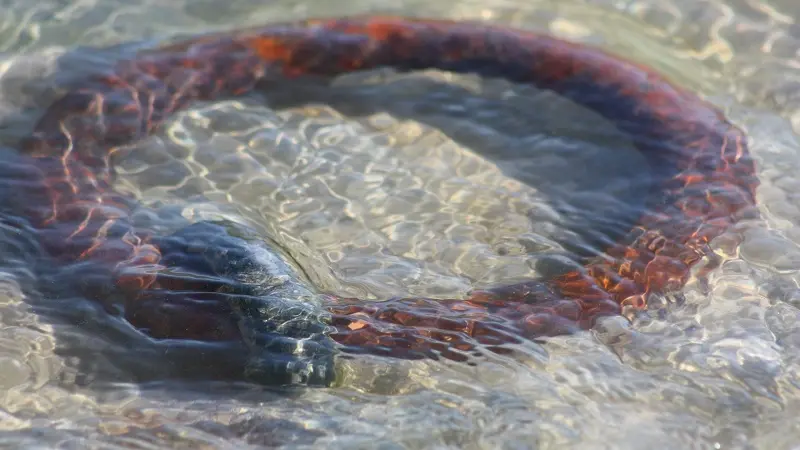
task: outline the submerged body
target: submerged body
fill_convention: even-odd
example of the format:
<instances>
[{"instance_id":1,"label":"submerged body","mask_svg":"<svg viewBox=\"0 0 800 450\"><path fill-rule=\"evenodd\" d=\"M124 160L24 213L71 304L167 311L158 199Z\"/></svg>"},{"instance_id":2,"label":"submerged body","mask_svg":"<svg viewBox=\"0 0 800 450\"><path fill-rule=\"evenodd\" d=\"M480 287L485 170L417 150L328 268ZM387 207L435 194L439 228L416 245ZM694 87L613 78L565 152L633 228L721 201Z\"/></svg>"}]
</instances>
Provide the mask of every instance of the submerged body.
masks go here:
<instances>
[{"instance_id":1,"label":"submerged body","mask_svg":"<svg viewBox=\"0 0 800 450\"><path fill-rule=\"evenodd\" d=\"M756 175L744 135L711 106L647 69L597 50L538 34L488 25L390 17L358 17L300 22L201 37L140 54L136 59L119 63L113 71L91 77L50 107L24 144L40 171L39 186L43 200L25 210L49 253L65 261L93 261L105 264L124 299L123 316L134 326L156 339L242 340L253 356L247 376L265 382L329 383L334 339L342 349L405 357L443 357L464 362L481 349L503 351L503 343L590 327L599 316L618 314L623 306L644 307L649 295L683 287L692 265L709 253L708 243L742 217L754 214ZM132 201L111 190L113 171L109 158L115 149L151 133L172 113L197 100L239 95L272 80L310 75L327 77L381 67L403 70L435 69L500 77L554 91L603 115L629 136L648 161L669 173L652 190L648 211L623 241L581 269L542 283L535 281L473 293L465 300L401 299L372 303L317 294L304 285L279 283L260 290L257 279L242 280L241 274L259 272L258 264L277 264L238 236L214 242L233 251L224 255L231 268L209 265L208 255L191 256L191 241L202 240L207 250L215 251L208 239L226 231L217 225L200 225L166 239L144 235L131 224ZM215 275L207 280L181 276L178 267ZM280 371L293 373L292 377L274 376ZM234 261L249 261L244 267Z\"/></svg>"}]
</instances>

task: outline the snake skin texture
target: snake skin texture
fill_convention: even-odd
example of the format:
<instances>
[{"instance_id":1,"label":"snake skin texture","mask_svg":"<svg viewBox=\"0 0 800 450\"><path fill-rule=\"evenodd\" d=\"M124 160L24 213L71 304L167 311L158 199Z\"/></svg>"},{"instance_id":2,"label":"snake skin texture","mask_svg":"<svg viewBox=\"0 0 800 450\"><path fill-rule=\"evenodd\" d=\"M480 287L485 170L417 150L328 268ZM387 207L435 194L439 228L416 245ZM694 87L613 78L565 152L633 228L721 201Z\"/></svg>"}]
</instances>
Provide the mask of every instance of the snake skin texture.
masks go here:
<instances>
[{"instance_id":1,"label":"snake skin texture","mask_svg":"<svg viewBox=\"0 0 800 450\"><path fill-rule=\"evenodd\" d=\"M313 341L318 348L307 351L310 356L342 350L406 358L441 358L469 362L482 351L505 352L509 343L591 327L598 317L619 314L623 307L645 308L649 295L677 290L686 283L692 266L710 253L709 242L741 219L754 216L757 179L744 134L711 105L676 86L649 69L595 49L535 33L484 24L392 17L354 17L312 20L204 36L143 53L87 80L50 106L22 147L35 158L41 177L37 186L49 201L28 205L28 214L49 254L66 262L91 261L110 267L116 287L125 296L123 316L134 326L155 339L244 340L253 351L264 345L283 348L273 354L291 353ZM404 71L434 69L502 78L551 90L604 116L625 132L650 163L669 174L653 186L647 211L623 241L581 268L544 282L534 281L472 293L464 300L407 298L368 302L319 294L319 314L286 306L266 308L268 292L247 292L234 298L224 284L183 279L170 268L192 263L188 238L148 236L135 230L130 215L136 203L111 189L114 171L109 159L114 150L150 134L173 113L194 101L241 95L266 82L307 76L324 77L383 67ZM306 364L304 375L280 382L329 383L333 377L328 359L322 364ZM263 323L286 323L299 316L307 318L305 326L270 328L271 344L247 334L262 333ZM283 361L270 372L291 370L292 361ZM202 241L203 227L188 232ZM205 227L207 236L225 232Z\"/></svg>"}]
</instances>

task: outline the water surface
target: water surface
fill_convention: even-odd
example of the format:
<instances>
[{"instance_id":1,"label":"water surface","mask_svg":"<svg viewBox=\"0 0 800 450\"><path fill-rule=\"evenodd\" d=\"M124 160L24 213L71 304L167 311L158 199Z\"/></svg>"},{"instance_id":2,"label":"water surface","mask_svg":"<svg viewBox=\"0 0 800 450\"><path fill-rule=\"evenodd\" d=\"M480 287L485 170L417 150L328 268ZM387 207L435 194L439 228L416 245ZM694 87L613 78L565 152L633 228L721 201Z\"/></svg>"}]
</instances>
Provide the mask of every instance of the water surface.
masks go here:
<instances>
[{"instance_id":1,"label":"water surface","mask_svg":"<svg viewBox=\"0 0 800 450\"><path fill-rule=\"evenodd\" d=\"M283 391L242 384L203 381L133 382L139 374L175 373L186 360L133 348L130 334L84 298L47 301L52 290L35 266L36 245L9 224L0 224L0 444L9 448L609 448L795 448L800 435L796 420L800 383L798 319L800 252L800 158L795 128L800 126L798 7L791 1L612 0L530 1L214 1L4 1L0 26L0 101L2 158L14 161L14 145L57 94L52 88L140 49L181 36L312 16L381 12L486 21L542 31L600 47L654 67L713 102L749 134L762 185L757 193L762 219L745 223L713 242L724 263L707 278L693 278L674 305L666 298L628 320L608 320L592 331L525 344L514 357L494 355L475 367L434 361L393 361L365 356L342 361L342 379L335 388ZM469 290L543 275L553 265L596 250L605 228L624 229L644 200L639 187L653 175L636 151L601 118L549 93L477 77L428 72L401 75L382 71L337 78L333 86L277 87L239 99L199 104L170 120L160 132L119 157L118 189L137 195L146 207L137 219L169 227L171 218L230 217L255 227L288 251L320 290L368 299L415 295L458 298Z\"/></svg>"}]
</instances>

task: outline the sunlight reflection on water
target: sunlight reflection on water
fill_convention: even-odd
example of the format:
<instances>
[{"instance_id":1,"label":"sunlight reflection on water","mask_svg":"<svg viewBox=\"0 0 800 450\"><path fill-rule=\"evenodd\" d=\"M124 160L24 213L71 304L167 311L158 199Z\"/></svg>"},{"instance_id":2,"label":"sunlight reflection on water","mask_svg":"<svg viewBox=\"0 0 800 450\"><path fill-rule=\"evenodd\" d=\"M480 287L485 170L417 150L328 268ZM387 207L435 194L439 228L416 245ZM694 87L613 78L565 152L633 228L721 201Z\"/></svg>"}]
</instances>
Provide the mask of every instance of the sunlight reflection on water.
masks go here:
<instances>
[{"instance_id":1,"label":"sunlight reflection on water","mask_svg":"<svg viewBox=\"0 0 800 450\"><path fill-rule=\"evenodd\" d=\"M0 223L3 256L0 275L0 445L5 447L218 448L268 447L395 448L791 448L800 436L795 420L800 386L798 315L800 155L793 130L799 126L797 7L791 2L647 0L403 2L351 1L345 6L327 1L189 1L179 2L91 0L71 2L11 0L4 5L0 36L5 55L0 82L0 112L11 121L1 131L4 144L23 134L49 99L43 77L63 51L132 41L144 46L175 36L301 17L387 10L415 15L484 20L541 30L602 47L653 66L709 98L749 133L762 184L758 194L764 220L739 226L744 242L737 249L723 236L714 245L727 261L706 280L689 282L682 302L639 315L632 324L613 318L590 332L527 344L517 358L494 356L477 367L435 362L412 362L360 357L345 361L342 385L334 389L284 392L215 383L128 384L132 370L156 370L168 357L131 351L101 310L77 301L61 323L44 320L28 307L42 289L31 266L37 246L7 223ZM553 198L585 211L576 221L592 222L611 195L622 204L638 204L629 187L643 168L635 153L599 119L551 95L496 81L434 73L402 75L381 73L342 78L333 88L305 93L315 104L274 109L288 94L284 91L201 105L176 116L161 133L137 145L137 153L122 158L119 185L165 213L217 208L257 224L295 257L320 289L358 297L385 298L394 295L460 295L470 288L533 276L548 259L571 254L563 243L584 242L579 234L561 226ZM111 56L85 49L76 52L73 76ZM507 156L532 147L540 151L523 161ZM6 170L13 167L14 153L3 151ZM609 146L620 151L611 158L597 156Z\"/></svg>"}]
</instances>

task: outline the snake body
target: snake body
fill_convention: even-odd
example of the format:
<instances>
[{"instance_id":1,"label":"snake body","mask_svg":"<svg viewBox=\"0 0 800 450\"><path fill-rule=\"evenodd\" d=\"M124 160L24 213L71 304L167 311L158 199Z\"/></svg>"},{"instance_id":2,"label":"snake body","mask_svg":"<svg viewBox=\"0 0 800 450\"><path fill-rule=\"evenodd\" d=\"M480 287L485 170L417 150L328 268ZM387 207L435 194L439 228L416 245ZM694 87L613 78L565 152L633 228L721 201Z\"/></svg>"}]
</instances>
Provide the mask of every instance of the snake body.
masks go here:
<instances>
[{"instance_id":1,"label":"snake body","mask_svg":"<svg viewBox=\"0 0 800 450\"><path fill-rule=\"evenodd\" d=\"M130 218L134 202L111 189L114 171L109 158L114 150L150 134L174 112L196 101L245 94L261 83L304 76L333 77L350 72L385 67L403 71L432 69L497 77L550 90L603 115L626 133L650 163L668 169L669 175L652 189L651 206L624 240L582 267L543 283L533 282L476 292L461 300L403 298L374 303L328 296L323 304L325 331L317 333L347 349L401 357L443 357L463 362L481 348L500 352L508 342L589 327L601 316L619 314L623 306L644 307L650 295L682 288L694 264L710 253L709 242L742 218L754 214L755 192L758 182L744 134L711 105L671 83L652 70L598 50L545 35L485 24L392 17L352 17L309 20L204 36L152 50L87 79L49 107L22 146L35 159L40 175L36 182L48 201L29 205L27 213L45 249L60 260L98 262L111 268L117 288L126 295L125 319L158 339L245 340L242 323L215 313L188 313L206 303L182 299L180 280L163 275L183 248L176 244L167 253L165 240L137 233ZM158 315L138 305L153 300L186 307L160 308ZM215 288L196 286L192 292L207 290L209 300ZM220 310L242 312L242 303ZM249 321L260 320L257 307Z\"/></svg>"}]
</instances>

